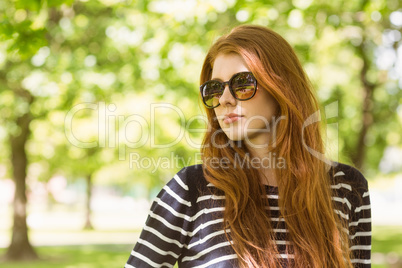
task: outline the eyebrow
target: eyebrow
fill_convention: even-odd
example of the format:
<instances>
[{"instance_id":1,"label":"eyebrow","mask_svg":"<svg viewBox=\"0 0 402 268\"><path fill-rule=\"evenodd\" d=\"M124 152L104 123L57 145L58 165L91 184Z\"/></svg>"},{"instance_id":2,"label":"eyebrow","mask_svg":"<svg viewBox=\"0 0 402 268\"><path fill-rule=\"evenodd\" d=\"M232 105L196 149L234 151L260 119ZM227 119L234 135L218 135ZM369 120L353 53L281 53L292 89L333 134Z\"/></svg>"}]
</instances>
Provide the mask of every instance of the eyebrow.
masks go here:
<instances>
[{"instance_id":1,"label":"eyebrow","mask_svg":"<svg viewBox=\"0 0 402 268\"><path fill-rule=\"evenodd\" d=\"M222 82L224 82L222 79L218 78L211 78L211 80L216 80Z\"/></svg>"},{"instance_id":2,"label":"eyebrow","mask_svg":"<svg viewBox=\"0 0 402 268\"><path fill-rule=\"evenodd\" d=\"M228 78L230 79L226 81L229 81L234 75L235 76L236 74L249 72L252 73L249 71L239 71L241 72L234 73L231 77L231 78ZM219 78L212 78L209 80L216 80L221 82L225 82L225 81Z\"/></svg>"}]
</instances>

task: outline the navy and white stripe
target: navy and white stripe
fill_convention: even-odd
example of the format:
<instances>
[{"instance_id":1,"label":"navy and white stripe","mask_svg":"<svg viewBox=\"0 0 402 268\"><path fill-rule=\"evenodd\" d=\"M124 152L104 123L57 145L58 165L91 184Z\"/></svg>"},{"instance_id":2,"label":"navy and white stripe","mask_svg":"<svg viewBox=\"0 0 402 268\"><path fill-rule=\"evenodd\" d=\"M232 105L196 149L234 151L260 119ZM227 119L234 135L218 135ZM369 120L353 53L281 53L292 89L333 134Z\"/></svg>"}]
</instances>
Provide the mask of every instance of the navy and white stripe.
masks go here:
<instances>
[{"instance_id":1,"label":"navy and white stripe","mask_svg":"<svg viewBox=\"0 0 402 268\"><path fill-rule=\"evenodd\" d=\"M158 195L153 203L144 228L124 268L161 267L173 267L176 261L180 268L195 267L238 267L237 257L231 246L232 241L228 241L222 228L225 197L223 192L219 190L205 180L201 165L195 165L183 169L175 175L173 179L166 184ZM334 212L348 222L349 229L345 230L348 234L351 241L352 261L354 267L371 267L371 209L367 181L359 171L347 165L338 164L334 171L332 186L333 197L336 207ZM278 258L282 258L285 262L293 260L294 256L286 253L286 247L290 242L286 223L280 213L278 205L278 191L276 187L266 186L266 195L270 207L267 211L270 215L274 228L274 232L279 254ZM230 230L226 230L230 235Z\"/></svg>"}]
</instances>

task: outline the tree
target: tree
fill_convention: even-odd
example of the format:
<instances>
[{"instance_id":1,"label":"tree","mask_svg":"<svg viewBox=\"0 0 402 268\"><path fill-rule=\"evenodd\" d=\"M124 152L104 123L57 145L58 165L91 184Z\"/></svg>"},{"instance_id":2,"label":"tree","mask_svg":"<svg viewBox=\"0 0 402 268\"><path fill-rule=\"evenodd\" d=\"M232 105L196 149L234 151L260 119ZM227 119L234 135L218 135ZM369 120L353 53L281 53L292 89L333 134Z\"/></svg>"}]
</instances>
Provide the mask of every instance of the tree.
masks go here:
<instances>
[{"instance_id":1,"label":"tree","mask_svg":"<svg viewBox=\"0 0 402 268\"><path fill-rule=\"evenodd\" d=\"M37 14L42 11L46 12L48 9L41 9L39 2L30 2L18 1L15 6L8 4L1 6L3 15L0 30L0 35L3 40L8 40L4 43L8 53L5 63L0 71L1 95L10 97L12 101L8 103L3 103L2 112L5 115L2 121L7 127L11 157L11 162L13 177L16 185L13 205L14 211L14 218L11 243L6 253L6 259L17 260L27 260L36 259L37 255L30 243L28 237L28 230L26 220L26 206L27 202L26 193L26 181L28 161L26 145L30 137L30 129L31 123L35 116L31 112L32 106L40 98L36 98L30 91L25 89L21 82L30 69L29 59L46 43L44 26L39 20Z\"/></svg>"},{"instance_id":2,"label":"tree","mask_svg":"<svg viewBox=\"0 0 402 268\"><path fill-rule=\"evenodd\" d=\"M25 260L36 259L37 257L36 253L29 242L27 233L26 214L26 186L25 181L27 173L27 156L25 146L30 134L30 123L32 119L29 110L16 118L16 125L18 129L16 132L9 135L12 156L11 159L14 179L16 187L14 198L14 222L12 232L12 240L6 254L6 258L16 260L14 259ZM27 91L23 89L13 89L15 95L21 98L30 106L33 101L33 96Z\"/></svg>"}]
</instances>

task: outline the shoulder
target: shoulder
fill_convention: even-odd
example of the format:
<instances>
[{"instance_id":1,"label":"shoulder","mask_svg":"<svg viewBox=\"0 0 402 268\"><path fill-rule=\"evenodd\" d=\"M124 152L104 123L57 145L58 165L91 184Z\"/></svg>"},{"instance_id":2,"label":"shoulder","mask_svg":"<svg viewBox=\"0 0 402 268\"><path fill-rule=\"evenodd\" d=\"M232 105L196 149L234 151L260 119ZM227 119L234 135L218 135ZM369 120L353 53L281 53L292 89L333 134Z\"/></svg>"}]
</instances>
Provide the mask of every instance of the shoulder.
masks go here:
<instances>
[{"instance_id":1,"label":"shoulder","mask_svg":"<svg viewBox=\"0 0 402 268\"><path fill-rule=\"evenodd\" d=\"M173 188L173 189L181 191L185 191L191 200L192 201L196 200L200 194L200 193L204 192L207 187L208 183L204 176L202 164L193 165L189 166L183 168L175 174L171 180L167 183L167 187Z\"/></svg>"},{"instance_id":2,"label":"shoulder","mask_svg":"<svg viewBox=\"0 0 402 268\"><path fill-rule=\"evenodd\" d=\"M368 189L368 184L367 180L361 172L356 168L346 164L335 162L334 166L330 168L330 174L333 184L337 184L342 183L348 185L354 190L360 191L364 190L363 191Z\"/></svg>"},{"instance_id":3,"label":"shoulder","mask_svg":"<svg viewBox=\"0 0 402 268\"><path fill-rule=\"evenodd\" d=\"M349 165L340 163L335 163L337 164L330 169L330 175L332 180L332 184L331 188L335 191L335 196L342 198L346 198L352 207L358 207L362 205L370 205L370 200L368 184L366 179L362 173L356 168Z\"/></svg>"},{"instance_id":4,"label":"shoulder","mask_svg":"<svg viewBox=\"0 0 402 268\"><path fill-rule=\"evenodd\" d=\"M196 164L198 165L193 165L182 168L177 174L177 175L182 177L184 179L189 181L189 183L191 183L190 181L202 177L203 179L203 169L202 164Z\"/></svg>"},{"instance_id":5,"label":"shoulder","mask_svg":"<svg viewBox=\"0 0 402 268\"><path fill-rule=\"evenodd\" d=\"M175 176L179 177L185 185L186 184L189 188L196 187L202 187L207 185L207 182L204 176L202 164L196 164L198 165L193 165L182 168Z\"/></svg>"}]
</instances>

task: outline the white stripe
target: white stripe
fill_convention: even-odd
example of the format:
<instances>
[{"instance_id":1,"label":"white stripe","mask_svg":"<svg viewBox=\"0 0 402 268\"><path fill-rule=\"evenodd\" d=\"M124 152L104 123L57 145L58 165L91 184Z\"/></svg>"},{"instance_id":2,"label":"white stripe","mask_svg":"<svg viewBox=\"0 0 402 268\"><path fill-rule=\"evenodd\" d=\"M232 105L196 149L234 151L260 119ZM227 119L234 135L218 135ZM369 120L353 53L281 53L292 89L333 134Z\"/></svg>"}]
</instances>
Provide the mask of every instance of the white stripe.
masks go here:
<instances>
[{"instance_id":1,"label":"white stripe","mask_svg":"<svg viewBox=\"0 0 402 268\"><path fill-rule=\"evenodd\" d=\"M205 195L200 197L199 197L196 202L198 203L198 202L210 199L217 200L221 199L225 199L225 196L208 195Z\"/></svg>"},{"instance_id":2,"label":"white stripe","mask_svg":"<svg viewBox=\"0 0 402 268\"><path fill-rule=\"evenodd\" d=\"M285 233L290 232L286 229L273 229L274 232L281 232Z\"/></svg>"},{"instance_id":3,"label":"white stripe","mask_svg":"<svg viewBox=\"0 0 402 268\"><path fill-rule=\"evenodd\" d=\"M366 210L371 209L371 205L364 205L359 207L358 206L355 210L355 213L360 212L362 210Z\"/></svg>"},{"instance_id":4,"label":"white stripe","mask_svg":"<svg viewBox=\"0 0 402 268\"><path fill-rule=\"evenodd\" d=\"M278 199L278 195L262 195L268 197L268 199Z\"/></svg>"},{"instance_id":5,"label":"white stripe","mask_svg":"<svg viewBox=\"0 0 402 268\"><path fill-rule=\"evenodd\" d=\"M189 189L187 185L185 184L184 183L177 174L174 176L174 178L176 181L183 189L188 191Z\"/></svg>"},{"instance_id":6,"label":"white stripe","mask_svg":"<svg viewBox=\"0 0 402 268\"><path fill-rule=\"evenodd\" d=\"M358 236L371 236L372 234L372 232L370 231L368 232L358 232L353 235L350 235L349 238L352 239L353 239Z\"/></svg>"},{"instance_id":7,"label":"white stripe","mask_svg":"<svg viewBox=\"0 0 402 268\"><path fill-rule=\"evenodd\" d=\"M369 192L368 191L363 194L363 198L369 196Z\"/></svg>"},{"instance_id":8,"label":"white stripe","mask_svg":"<svg viewBox=\"0 0 402 268\"><path fill-rule=\"evenodd\" d=\"M334 173L334 177L345 175L346 174L342 171L337 172L335 175Z\"/></svg>"},{"instance_id":9,"label":"white stripe","mask_svg":"<svg viewBox=\"0 0 402 268\"><path fill-rule=\"evenodd\" d=\"M231 259L236 259L237 257L236 253L231 255L227 255L217 258L214 259L204 264L198 266L192 267L195 268L202 268L207 267L213 264L223 261Z\"/></svg>"},{"instance_id":10,"label":"white stripe","mask_svg":"<svg viewBox=\"0 0 402 268\"><path fill-rule=\"evenodd\" d=\"M156 202L162 207L163 207L169 211L175 216L186 220L189 221L191 221L192 220L190 216L180 213L176 211L170 206L164 202L159 198L155 198L155 202Z\"/></svg>"},{"instance_id":11,"label":"white stripe","mask_svg":"<svg viewBox=\"0 0 402 268\"><path fill-rule=\"evenodd\" d=\"M369 223L371 222L371 218L362 218L357 221L349 223L349 226L357 226L361 223Z\"/></svg>"},{"instance_id":12,"label":"white stripe","mask_svg":"<svg viewBox=\"0 0 402 268\"><path fill-rule=\"evenodd\" d=\"M369 259L351 259L351 262L354 263L370 264L371 264L371 260Z\"/></svg>"},{"instance_id":13,"label":"white stripe","mask_svg":"<svg viewBox=\"0 0 402 268\"><path fill-rule=\"evenodd\" d=\"M154 234L155 235L160 239L168 243L172 243L176 245L180 248L183 248L183 244L176 240L169 238L165 236L161 233L153 228L152 227L144 226L144 228L143 229L149 232Z\"/></svg>"},{"instance_id":14,"label":"white stripe","mask_svg":"<svg viewBox=\"0 0 402 268\"><path fill-rule=\"evenodd\" d=\"M343 213L342 211L338 210L335 209L334 212L347 220L349 220L349 215Z\"/></svg>"},{"instance_id":15,"label":"white stripe","mask_svg":"<svg viewBox=\"0 0 402 268\"><path fill-rule=\"evenodd\" d=\"M191 218L191 221L195 221L199 216L203 214L207 214L213 212L223 211L226 209L223 207L217 207L209 209L205 208L201 210L195 215Z\"/></svg>"},{"instance_id":16,"label":"white stripe","mask_svg":"<svg viewBox=\"0 0 402 268\"><path fill-rule=\"evenodd\" d=\"M294 255L292 254L278 254L276 256L279 258L289 259L287 258L293 259L294 257Z\"/></svg>"},{"instance_id":17,"label":"white stripe","mask_svg":"<svg viewBox=\"0 0 402 268\"><path fill-rule=\"evenodd\" d=\"M199 240L191 244L189 244L187 248L190 249L195 246L198 245L202 244L203 243L211 238L225 233L224 230L221 230L210 234ZM226 229L227 232L230 232L230 229Z\"/></svg>"},{"instance_id":18,"label":"white stripe","mask_svg":"<svg viewBox=\"0 0 402 268\"><path fill-rule=\"evenodd\" d=\"M205 208L201 210L195 215L191 217L187 215L180 213L176 211L170 206L164 202L160 199L159 198L155 198L155 202L156 202L161 206L168 210L169 211L175 216L186 220L190 222L191 222L197 219L200 215L205 214L207 214L213 212L223 211L226 209L223 207L217 207L209 209Z\"/></svg>"},{"instance_id":19,"label":"white stripe","mask_svg":"<svg viewBox=\"0 0 402 268\"><path fill-rule=\"evenodd\" d=\"M166 256L166 255L170 255L177 259L178 257L179 259L179 255L178 255L171 251L166 251L162 250L145 240L139 238L137 241L139 243L144 245L153 250L153 251L158 253L158 254Z\"/></svg>"},{"instance_id":20,"label":"white stripe","mask_svg":"<svg viewBox=\"0 0 402 268\"><path fill-rule=\"evenodd\" d=\"M348 189L350 191L352 191L352 187L350 185L342 183L338 183L340 184L332 185L331 184L331 188L334 189L340 189L342 187Z\"/></svg>"},{"instance_id":21,"label":"white stripe","mask_svg":"<svg viewBox=\"0 0 402 268\"><path fill-rule=\"evenodd\" d=\"M188 232L187 232L180 227L173 225L167 221L167 220L160 216L156 214L151 211L149 215L153 218L157 220L163 224L167 227L172 230L177 231L186 236L188 235Z\"/></svg>"},{"instance_id":22,"label":"white stripe","mask_svg":"<svg viewBox=\"0 0 402 268\"><path fill-rule=\"evenodd\" d=\"M201 225L197 227L194 231L189 233L189 236L192 236L196 234L199 230L203 229L208 226L214 224L218 223L223 222L223 218L215 220L212 221L209 221L205 223L199 224Z\"/></svg>"},{"instance_id":23,"label":"white stripe","mask_svg":"<svg viewBox=\"0 0 402 268\"><path fill-rule=\"evenodd\" d=\"M371 250L372 246L371 248L371 245L356 245L351 247L350 246L350 250Z\"/></svg>"},{"instance_id":24,"label":"white stripe","mask_svg":"<svg viewBox=\"0 0 402 268\"><path fill-rule=\"evenodd\" d=\"M339 202L340 202L347 205L350 211L352 205L351 204L348 200L348 199L344 197L345 198L336 197L332 197L332 200Z\"/></svg>"},{"instance_id":25,"label":"white stripe","mask_svg":"<svg viewBox=\"0 0 402 268\"><path fill-rule=\"evenodd\" d=\"M265 206L265 209L275 210L279 210L279 207L273 206Z\"/></svg>"},{"instance_id":26,"label":"white stripe","mask_svg":"<svg viewBox=\"0 0 402 268\"><path fill-rule=\"evenodd\" d=\"M191 202L187 201L183 199L174 192L166 185L162 188L167 192L167 193L173 197L179 202L183 204L189 206L187 207L191 207Z\"/></svg>"},{"instance_id":27,"label":"white stripe","mask_svg":"<svg viewBox=\"0 0 402 268\"><path fill-rule=\"evenodd\" d=\"M286 245L291 243L289 241L277 240L274 242L279 245Z\"/></svg>"},{"instance_id":28,"label":"white stripe","mask_svg":"<svg viewBox=\"0 0 402 268\"><path fill-rule=\"evenodd\" d=\"M208 187L215 187L212 183L208 183L207 186Z\"/></svg>"},{"instance_id":29,"label":"white stripe","mask_svg":"<svg viewBox=\"0 0 402 268\"><path fill-rule=\"evenodd\" d=\"M135 267L131 265L126 263L124 267L125 268L135 268Z\"/></svg>"},{"instance_id":30,"label":"white stripe","mask_svg":"<svg viewBox=\"0 0 402 268\"><path fill-rule=\"evenodd\" d=\"M193 256L187 256L182 259L182 262L189 261L191 261L197 259L206 254L218 248L225 247L225 246L229 246L231 243L228 241L226 241L215 245L204 250L203 250L197 254Z\"/></svg>"},{"instance_id":31,"label":"white stripe","mask_svg":"<svg viewBox=\"0 0 402 268\"><path fill-rule=\"evenodd\" d=\"M272 221L285 221L285 219L283 218L271 218Z\"/></svg>"},{"instance_id":32,"label":"white stripe","mask_svg":"<svg viewBox=\"0 0 402 268\"><path fill-rule=\"evenodd\" d=\"M150 259L137 252L135 252L133 251L131 255L139 259L140 259L153 267L161 267L165 265L169 267L173 267L173 265L169 263L165 262L161 264L156 263L154 262Z\"/></svg>"}]
</instances>

